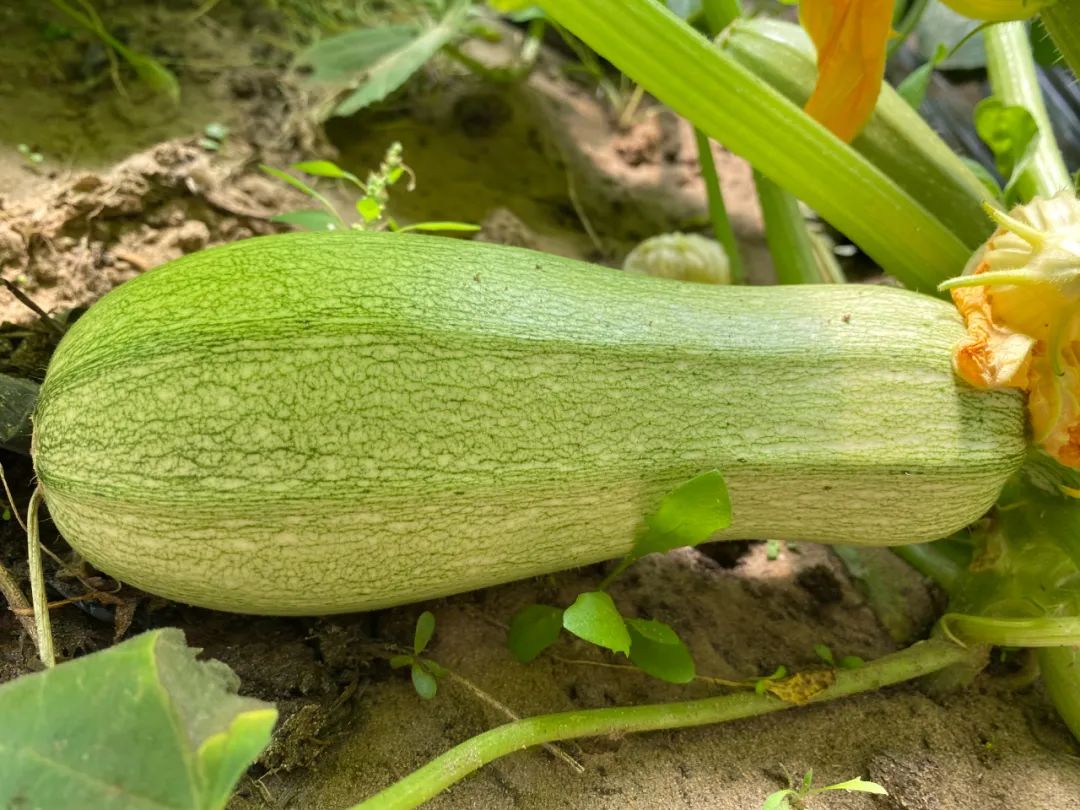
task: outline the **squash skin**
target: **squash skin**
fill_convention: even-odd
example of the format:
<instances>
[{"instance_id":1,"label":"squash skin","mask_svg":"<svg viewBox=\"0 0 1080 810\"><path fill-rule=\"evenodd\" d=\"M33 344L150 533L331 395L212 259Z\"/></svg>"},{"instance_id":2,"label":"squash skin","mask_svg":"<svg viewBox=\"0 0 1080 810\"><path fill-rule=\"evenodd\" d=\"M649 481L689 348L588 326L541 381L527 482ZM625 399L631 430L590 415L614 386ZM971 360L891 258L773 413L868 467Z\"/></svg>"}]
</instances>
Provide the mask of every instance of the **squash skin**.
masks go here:
<instances>
[{"instance_id":1,"label":"squash skin","mask_svg":"<svg viewBox=\"0 0 1080 810\"><path fill-rule=\"evenodd\" d=\"M1022 461L1026 447L1022 398L1014 392L979 392L954 378L949 354L964 330L953 307L927 296L874 286L714 287L637 276L525 250L422 236L344 233L265 236L194 254L147 273L104 296L67 333L51 362L35 415L34 462L51 515L72 546L103 571L150 592L200 606L246 613L309 615L372 609L449 594L620 556L630 548L636 528L668 489L714 467L724 473L733 503L733 523L718 539L766 537L880 545L926 541L947 535L981 516Z\"/></svg>"}]
</instances>

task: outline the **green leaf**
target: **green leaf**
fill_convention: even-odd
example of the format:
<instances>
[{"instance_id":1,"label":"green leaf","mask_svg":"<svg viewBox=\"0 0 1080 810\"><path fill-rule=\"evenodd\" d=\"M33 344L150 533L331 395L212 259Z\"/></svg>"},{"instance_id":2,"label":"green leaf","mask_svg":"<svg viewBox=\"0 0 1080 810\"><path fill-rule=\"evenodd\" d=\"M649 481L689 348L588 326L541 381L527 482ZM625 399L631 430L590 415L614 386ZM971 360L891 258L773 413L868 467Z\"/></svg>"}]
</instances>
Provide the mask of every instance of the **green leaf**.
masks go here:
<instances>
[{"instance_id":1,"label":"green leaf","mask_svg":"<svg viewBox=\"0 0 1080 810\"><path fill-rule=\"evenodd\" d=\"M573 604L563 613L563 628L584 640L610 650L628 655L631 644L630 637L622 617L608 594L601 591L580 593Z\"/></svg>"},{"instance_id":2,"label":"green leaf","mask_svg":"<svg viewBox=\"0 0 1080 810\"><path fill-rule=\"evenodd\" d=\"M811 768L804 773L801 784L801 791L804 795L812 788L814 775L813 769Z\"/></svg>"},{"instance_id":3,"label":"green leaf","mask_svg":"<svg viewBox=\"0 0 1080 810\"><path fill-rule=\"evenodd\" d=\"M435 628L435 618L431 611L424 611L418 618L415 628L414 637L414 654L419 655L425 650L433 635Z\"/></svg>"},{"instance_id":4,"label":"green leaf","mask_svg":"<svg viewBox=\"0 0 1080 810\"><path fill-rule=\"evenodd\" d=\"M426 660L422 662L424 667L433 675L438 679L445 677L448 673L448 670L432 660Z\"/></svg>"},{"instance_id":5,"label":"green leaf","mask_svg":"<svg viewBox=\"0 0 1080 810\"><path fill-rule=\"evenodd\" d=\"M401 654L393 656L389 659L389 664L393 669L397 669L409 666L414 662L414 656Z\"/></svg>"},{"instance_id":6,"label":"green leaf","mask_svg":"<svg viewBox=\"0 0 1080 810\"><path fill-rule=\"evenodd\" d=\"M1030 20L1029 34L1033 57L1036 63L1046 69L1063 63L1063 56L1038 16Z\"/></svg>"},{"instance_id":7,"label":"green leaf","mask_svg":"<svg viewBox=\"0 0 1080 810\"><path fill-rule=\"evenodd\" d=\"M556 642L563 627L563 611L556 607L539 604L531 604L525 606L514 615L510 622L507 640L508 647L518 661L525 663L532 661L544 650Z\"/></svg>"},{"instance_id":8,"label":"green leaf","mask_svg":"<svg viewBox=\"0 0 1080 810\"><path fill-rule=\"evenodd\" d=\"M497 12L505 14L523 11L535 7L535 0L488 0L488 6Z\"/></svg>"},{"instance_id":9,"label":"green leaf","mask_svg":"<svg viewBox=\"0 0 1080 810\"><path fill-rule=\"evenodd\" d=\"M701 11L702 5L701 0L665 0L665 5L676 15L684 20Z\"/></svg>"},{"instance_id":10,"label":"green leaf","mask_svg":"<svg viewBox=\"0 0 1080 810\"><path fill-rule=\"evenodd\" d=\"M387 55L405 46L417 37L418 28L414 25L388 25L375 28L356 29L319 41L300 54L297 59L297 65L310 69L309 80L322 83L338 82L361 74Z\"/></svg>"},{"instance_id":11,"label":"green leaf","mask_svg":"<svg viewBox=\"0 0 1080 810\"><path fill-rule=\"evenodd\" d=\"M694 679L696 672L691 654L677 634L670 626L656 620L626 619L626 624L631 641L630 658L635 665L652 676L671 683L688 683Z\"/></svg>"},{"instance_id":12,"label":"green leaf","mask_svg":"<svg viewBox=\"0 0 1080 810\"><path fill-rule=\"evenodd\" d=\"M1029 111L1021 106L1007 106L994 96L981 100L976 106L974 113L976 132L993 152L998 170L1006 180L1004 192L1007 201L1011 200L1011 195L1016 183L1033 157L1039 138L1038 125Z\"/></svg>"},{"instance_id":13,"label":"green leaf","mask_svg":"<svg viewBox=\"0 0 1080 810\"><path fill-rule=\"evenodd\" d=\"M370 197L362 197L356 201L356 209L365 222L371 222L379 219L382 213L382 207L377 200Z\"/></svg>"},{"instance_id":14,"label":"green leaf","mask_svg":"<svg viewBox=\"0 0 1080 810\"><path fill-rule=\"evenodd\" d=\"M794 796L796 792L790 789L783 789L769 795L761 806L761 810L790 810L790 804L789 797Z\"/></svg>"},{"instance_id":15,"label":"green leaf","mask_svg":"<svg viewBox=\"0 0 1080 810\"><path fill-rule=\"evenodd\" d=\"M336 107L333 114L339 116L348 116L371 104L381 100L400 87L440 49L458 34L467 17L471 4L469 0L453 0L443 19L435 25L396 49L384 53L377 61L370 65L364 81Z\"/></svg>"},{"instance_id":16,"label":"green leaf","mask_svg":"<svg viewBox=\"0 0 1080 810\"><path fill-rule=\"evenodd\" d=\"M290 168L297 170L309 175L323 177L356 180L355 175L342 169L333 162L324 160L315 160L311 161L304 161L291 164Z\"/></svg>"},{"instance_id":17,"label":"green leaf","mask_svg":"<svg viewBox=\"0 0 1080 810\"><path fill-rule=\"evenodd\" d=\"M859 792L880 795L888 795L886 789L880 785L874 782L863 780L860 778L855 778L850 780L818 789L822 791L831 790L841 790L851 792Z\"/></svg>"},{"instance_id":18,"label":"green leaf","mask_svg":"<svg viewBox=\"0 0 1080 810\"><path fill-rule=\"evenodd\" d=\"M531 22L535 20L547 20L548 18L542 7L533 5L527 6L518 11L511 12L506 15L511 22L518 24L523 24Z\"/></svg>"},{"instance_id":19,"label":"green leaf","mask_svg":"<svg viewBox=\"0 0 1080 810\"><path fill-rule=\"evenodd\" d=\"M403 232L420 230L427 231L445 231L468 232L475 232L481 230L480 226L475 224L447 221L431 221L425 222L415 223L398 228L396 232Z\"/></svg>"},{"instance_id":20,"label":"green leaf","mask_svg":"<svg viewBox=\"0 0 1080 810\"><path fill-rule=\"evenodd\" d=\"M334 216L325 211L320 210L304 209L272 216L269 221L293 225L309 231L332 231L341 229L340 221Z\"/></svg>"},{"instance_id":21,"label":"green leaf","mask_svg":"<svg viewBox=\"0 0 1080 810\"><path fill-rule=\"evenodd\" d=\"M664 496L655 512L646 519L646 530L638 537L630 557L635 558L651 553L662 552L684 546L694 546L707 540L717 532L729 526L731 521L731 503L724 480L719 471L714 470L692 478Z\"/></svg>"},{"instance_id":22,"label":"green leaf","mask_svg":"<svg viewBox=\"0 0 1080 810\"><path fill-rule=\"evenodd\" d=\"M835 666L835 662L833 654L830 648L824 644L818 643L813 646L814 651L820 658L831 666Z\"/></svg>"},{"instance_id":23,"label":"green leaf","mask_svg":"<svg viewBox=\"0 0 1080 810\"><path fill-rule=\"evenodd\" d=\"M174 103L178 103L180 99L180 87L176 76L159 61L145 54L132 50L110 36L106 40L117 53L129 63L141 81L158 93L164 95Z\"/></svg>"},{"instance_id":24,"label":"green leaf","mask_svg":"<svg viewBox=\"0 0 1080 810\"><path fill-rule=\"evenodd\" d=\"M937 66L949 55L950 49L944 44L938 44L931 58L925 63L914 70L897 86L896 91L913 109L918 110L926 96L933 73Z\"/></svg>"},{"instance_id":25,"label":"green leaf","mask_svg":"<svg viewBox=\"0 0 1080 810\"><path fill-rule=\"evenodd\" d=\"M0 807L92 807L96 810L128 810L135 807L182 808L223 808L239 778L268 742L278 713L271 705L235 694L239 682L234 673L220 661L199 662L176 628L148 632L116 646L37 674L24 676L0 687Z\"/></svg>"},{"instance_id":26,"label":"green leaf","mask_svg":"<svg viewBox=\"0 0 1080 810\"><path fill-rule=\"evenodd\" d=\"M865 661L860 656L849 655L841 658L838 664L839 668L844 669L857 669L862 667L865 665Z\"/></svg>"},{"instance_id":27,"label":"green leaf","mask_svg":"<svg viewBox=\"0 0 1080 810\"><path fill-rule=\"evenodd\" d=\"M437 679L418 662L414 662L411 671L412 682L417 693L422 699L429 700L434 698L437 692Z\"/></svg>"},{"instance_id":28,"label":"green leaf","mask_svg":"<svg viewBox=\"0 0 1080 810\"><path fill-rule=\"evenodd\" d=\"M320 195L310 186L301 180L286 172L271 166L264 164L260 164L259 168L265 173L270 175L309 196L319 200Z\"/></svg>"},{"instance_id":29,"label":"green leaf","mask_svg":"<svg viewBox=\"0 0 1080 810\"><path fill-rule=\"evenodd\" d=\"M970 158L964 157L959 158L972 172L977 178L992 194L998 201L1003 202L1004 200L1001 187L994 175L981 163Z\"/></svg>"},{"instance_id":30,"label":"green leaf","mask_svg":"<svg viewBox=\"0 0 1080 810\"><path fill-rule=\"evenodd\" d=\"M223 141L228 135L230 131L229 127L218 122L210 122L204 128L204 135L208 138L218 141Z\"/></svg>"}]
</instances>

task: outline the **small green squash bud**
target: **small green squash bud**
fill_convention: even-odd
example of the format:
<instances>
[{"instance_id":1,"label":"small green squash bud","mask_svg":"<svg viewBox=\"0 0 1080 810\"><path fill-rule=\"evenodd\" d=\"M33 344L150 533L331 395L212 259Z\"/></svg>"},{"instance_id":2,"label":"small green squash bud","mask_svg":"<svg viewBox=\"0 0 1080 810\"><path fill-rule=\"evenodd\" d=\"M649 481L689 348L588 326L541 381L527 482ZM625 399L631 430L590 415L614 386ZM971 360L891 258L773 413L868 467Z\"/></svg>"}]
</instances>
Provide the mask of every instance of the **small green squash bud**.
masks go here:
<instances>
[{"instance_id":1,"label":"small green squash bud","mask_svg":"<svg viewBox=\"0 0 1080 810\"><path fill-rule=\"evenodd\" d=\"M672 233L652 237L639 244L627 256L622 267L625 271L684 281L712 284L731 284L731 273L729 259L722 245L705 237L694 234Z\"/></svg>"}]
</instances>

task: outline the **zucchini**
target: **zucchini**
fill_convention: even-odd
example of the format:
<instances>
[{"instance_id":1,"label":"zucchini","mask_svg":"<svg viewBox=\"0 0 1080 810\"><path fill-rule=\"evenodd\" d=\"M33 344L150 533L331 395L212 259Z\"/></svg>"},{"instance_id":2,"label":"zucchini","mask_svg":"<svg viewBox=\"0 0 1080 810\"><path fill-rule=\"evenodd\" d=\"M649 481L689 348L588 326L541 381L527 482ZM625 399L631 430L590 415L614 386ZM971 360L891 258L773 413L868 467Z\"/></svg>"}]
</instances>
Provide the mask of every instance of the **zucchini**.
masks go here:
<instances>
[{"instance_id":1,"label":"zucchini","mask_svg":"<svg viewBox=\"0 0 1080 810\"><path fill-rule=\"evenodd\" d=\"M34 461L50 512L64 537L95 566L144 590L196 605L247 613L316 614L369 609L443 595L616 557L630 549L636 528L665 492L704 470L721 469L731 493L734 523L719 538L788 538L841 543L890 544L931 540L966 526L988 508L1025 453L1023 402L1016 392L975 390L954 378L949 353L965 332L953 307L924 295L873 286L715 287L640 276L524 250L421 236L343 233L262 237L190 255L128 282L99 301L68 332L51 361L35 415Z\"/></svg>"}]
</instances>

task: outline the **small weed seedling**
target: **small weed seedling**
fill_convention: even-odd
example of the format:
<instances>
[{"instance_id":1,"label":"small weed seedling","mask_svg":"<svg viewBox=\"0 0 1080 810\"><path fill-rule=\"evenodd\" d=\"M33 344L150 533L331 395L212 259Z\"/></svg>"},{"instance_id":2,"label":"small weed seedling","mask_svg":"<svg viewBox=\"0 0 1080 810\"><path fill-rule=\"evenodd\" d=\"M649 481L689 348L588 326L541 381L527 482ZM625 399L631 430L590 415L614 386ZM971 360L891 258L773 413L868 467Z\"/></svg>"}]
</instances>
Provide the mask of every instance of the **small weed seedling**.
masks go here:
<instances>
[{"instance_id":1,"label":"small weed seedling","mask_svg":"<svg viewBox=\"0 0 1080 810\"><path fill-rule=\"evenodd\" d=\"M205 150L213 152L219 152L230 132L229 128L223 124L217 122L213 122L206 125L201 136L197 142L199 146Z\"/></svg>"},{"instance_id":2,"label":"small weed seedling","mask_svg":"<svg viewBox=\"0 0 1080 810\"><path fill-rule=\"evenodd\" d=\"M429 611L424 611L418 618L415 628L412 654L396 655L390 659L390 666L396 669L410 666L412 682L418 695L425 700L433 699L437 692L438 680L446 676L447 671L436 662L420 657L430 642L435 630L435 616Z\"/></svg>"},{"instance_id":3,"label":"small weed seedling","mask_svg":"<svg viewBox=\"0 0 1080 810\"><path fill-rule=\"evenodd\" d=\"M19 143L16 148L18 152L22 157L26 164L31 168L35 168L45 160L44 155L36 149L25 143Z\"/></svg>"},{"instance_id":4,"label":"small weed seedling","mask_svg":"<svg viewBox=\"0 0 1080 810\"><path fill-rule=\"evenodd\" d=\"M596 590L579 594L572 605L564 609L548 605L530 604L518 611L511 620L508 635L508 647L520 662L529 662L557 641L563 629L588 642L628 657L633 664L654 677L673 683L687 683L695 678L696 672L691 654L674 629L658 620L623 617L606 590L610 583L641 557L704 542L731 523L731 505L726 486L720 473L714 470L693 478L667 494L653 513L647 517L631 551L602 582Z\"/></svg>"},{"instance_id":5,"label":"small weed seedling","mask_svg":"<svg viewBox=\"0 0 1080 810\"><path fill-rule=\"evenodd\" d=\"M334 179L351 184L361 193L353 205L360 219L350 224L344 216L327 197L308 184L291 174L271 166L261 165L262 171L286 183L317 201L323 208L298 210L274 216L271 221L289 224L311 231L357 230L402 232L415 230L468 232L480 230L478 225L448 221L432 221L400 226L388 211L390 189L404 177L408 179L406 188L410 191L415 187L415 175L403 160L403 151L400 143L393 142L378 169L369 173L366 182L327 159L293 163L289 168L313 177Z\"/></svg>"},{"instance_id":6,"label":"small weed seedling","mask_svg":"<svg viewBox=\"0 0 1080 810\"><path fill-rule=\"evenodd\" d=\"M813 770L811 769L804 774L799 786L786 788L769 795L761 806L761 810L803 810L807 805L808 800L823 793L831 791L859 792L880 795L888 795L887 791L879 784L858 778L818 788L813 787Z\"/></svg>"},{"instance_id":7,"label":"small weed seedling","mask_svg":"<svg viewBox=\"0 0 1080 810\"><path fill-rule=\"evenodd\" d=\"M837 660L834 656L831 648L824 644L820 643L814 645L814 651L821 659L831 667L842 669L855 669L864 666L865 662L860 656L845 656Z\"/></svg>"}]
</instances>

